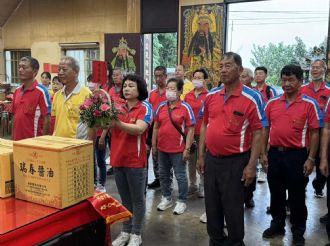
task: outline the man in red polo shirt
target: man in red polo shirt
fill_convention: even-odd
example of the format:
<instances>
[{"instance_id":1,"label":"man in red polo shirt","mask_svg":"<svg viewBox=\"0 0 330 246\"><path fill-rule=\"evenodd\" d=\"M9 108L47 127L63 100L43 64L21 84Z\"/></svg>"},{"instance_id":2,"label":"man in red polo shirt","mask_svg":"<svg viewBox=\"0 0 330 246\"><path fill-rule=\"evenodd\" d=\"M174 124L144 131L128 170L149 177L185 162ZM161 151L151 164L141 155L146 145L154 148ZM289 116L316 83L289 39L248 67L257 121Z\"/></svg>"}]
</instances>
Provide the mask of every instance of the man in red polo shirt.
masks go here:
<instances>
[{"instance_id":1,"label":"man in red polo shirt","mask_svg":"<svg viewBox=\"0 0 330 246\"><path fill-rule=\"evenodd\" d=\"M155 83L156 81L157 88L151 91L149 97L149 102L152 106L153 112L156 112L158 105L162 102L167 100L166 97L166 87L167 71L165 67L163 66L157 66L154 71ZM148 184L148 188L152 189L160 187L159 172L159 166L158 161L153 155L153 167L155 179L152 183ZM148 148L148 152L150 153L153 128L153 124L152 124L149 130L147 141Z\"/></svg>"},{"instance_id":2,"label":"man in red polo shirt","mask_svg":"<svg viewBox=\"0 0 330 246\"><path fill-rule=\"evenodd\" d=\"M330 85L324 81L324 76L327 69L326 63L322 60L318 59L311 63L311 71L312 81L307 84L302 86L301 93L313 98L317 101L322 112L327 101L330 96ZM321 174L319 167L320 163L320 158L317 152L315 165L316 167L316 175L312 183L315 191L315 197L320 198L324 197L323 191L326 181L326 177ZM323 216L320 220L328 218Z\"/></svg>"},{"instance_id":3,"label":"man in red polo shirt","mask_svg":"<svg viewBox=\"0 0 330 246\"><path fill-rule=\"evenodd\" d=\"M269 122L269 127L265 128L263 137L262 154L262 162L265 170L268 170L268 181L271 198L270 210L272 217L271 226L263 232L263 238L272 238L285 233L286 205L286 190L288 190L290 213L291 230L293 235L293 245L304 245L304 239L303 235L306 229L307 211L305 203L305 188L308 181L308 177L313 170L319 139L319 129L323 126L322 115L317 102L310 97L301 94L300 89L303 78L303 71L300 66L292 65L287 65L281 71L282 86L284 93L281 97L277 97L269 101L265 108L266 116ZM267 149L268 143L270 145L267 157Z\"/></svg>"},{"instance_id":4,"label":"man in red polo shirt","mask_svg":"<svg viewBox=\"0 0 330 246\"><path fill-rule=\"evenodd\" d=\"M23 85L16 89L13 96L13 140L15 141L38 136L49 134L50 124L51 103L49 94L47 88L37 82L35 79L39 69L39 63L35 58L27 56L20 59L18 69L19 73L19 77Z\"/></svg>"},{"instance_id":5,"label":"man in red polo shirt","mask_svg":"<svg viewBox=\"0 0 330 246\"><path fill-rule=\"evenodd\" d=\"M255 68L255 75L254 79L257 85L256 85L254 89L260 92L263 97L264 102L267 103L269 99L273 98L273 97L277 96L276 90L272 87L266 84L265 80L266 80L267 75L268 71L266 67L262 66ZM267 181L267 176L265 171L263 170L261 165L259 163L258 168L257 183L262 183Z\"/></svg>"},{"instance_id":6,"label":"man in red polo shirt","mask_svg":"<svg viewBox=\"0 0 330 246\"><path fill-rule=\"evenodd\" d=\"M201 111L203 114L203 121L200 129L199 160L200 172L204 173L205 183L205 203L207 218L207 229L210 239L209 246L221 245L244 245L244 187L251 184L256 175L256 162L260 153L261 128L268 125L263 110L263 105L257 92L241 84L239 79L240 75L243 70L241 57L238 54L230 52L224 54L220 64L220 76L224 86L212 90L207 96L205 100L204 106ZM226 221L228 232L228 239L224 233L224 218Z\"/></svg>"}]
</instances>

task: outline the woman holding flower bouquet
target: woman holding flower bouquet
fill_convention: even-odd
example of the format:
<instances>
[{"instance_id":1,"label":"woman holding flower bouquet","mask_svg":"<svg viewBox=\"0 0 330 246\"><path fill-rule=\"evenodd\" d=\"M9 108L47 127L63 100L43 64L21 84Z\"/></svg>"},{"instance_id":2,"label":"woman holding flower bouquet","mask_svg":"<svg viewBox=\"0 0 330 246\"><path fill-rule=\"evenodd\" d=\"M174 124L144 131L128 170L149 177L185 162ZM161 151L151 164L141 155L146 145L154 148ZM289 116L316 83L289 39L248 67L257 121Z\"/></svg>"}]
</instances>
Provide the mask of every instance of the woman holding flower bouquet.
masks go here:
<instances>
[{"instance_id":1,"label":"woman holding flower bouquet","mask_svg":"<svg viewBox=\"0 0 330 246\"><path fill-rule=\"evenodd\" d=\"M123 223L123 228L121 233L117 239L113 242L112 246L119 246L128 244L128 246L137 246L142 243L141 232L145 214L145 184L147 172L147 156L146 145L147 131L152 119L152 108L150 104L144 101L148 96L146 82L141 78L135 75L128 75L123 79L122 90L123 98L127 100L118 111L118 120L113 121L112 126L111 152L110 161L113 167L117 188L124 206L133 213L132 219Z\"/></svg>"}]
</instances>

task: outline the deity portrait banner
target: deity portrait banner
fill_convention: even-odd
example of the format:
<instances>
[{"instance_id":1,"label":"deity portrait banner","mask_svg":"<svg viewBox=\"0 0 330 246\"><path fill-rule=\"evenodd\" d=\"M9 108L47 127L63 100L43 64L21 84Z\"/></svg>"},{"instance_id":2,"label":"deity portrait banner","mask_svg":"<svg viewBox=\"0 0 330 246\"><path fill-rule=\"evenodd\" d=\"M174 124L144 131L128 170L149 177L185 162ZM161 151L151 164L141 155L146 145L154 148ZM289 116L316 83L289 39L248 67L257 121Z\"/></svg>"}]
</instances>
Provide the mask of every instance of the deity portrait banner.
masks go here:
<instances>
[{"instance_id":1,"label":"deity portrait banner","mask_svg":"<svg viewBox=\"0 0 330 246\"><path fill-rule=\"evenodd\" d=\"M188 77L191 76L193 71L200 68L204 68L208 71L211 83L215 86L220 79L220 63L224 47L225 26L224 9L225 9L223 4L204 4L206 5L181 6L180 37L180 60L182 65L186 68Z\"/></svg>"},{"instance_id":2,"label":"deity portrait banner","mask_svg":"<svg viewBox=\"0 0 330 246\"><path fill-rule=\"evenodd\" d=\"M135 73L143 76L143 66L142 62L143 56L142 52L143 50L143 40L141 34L131 33L123 33L121 34L105 34L105 61L111 63L113 68L119 67L122 68L125 74L131 73Z\"/></svg>"}]
</instances>

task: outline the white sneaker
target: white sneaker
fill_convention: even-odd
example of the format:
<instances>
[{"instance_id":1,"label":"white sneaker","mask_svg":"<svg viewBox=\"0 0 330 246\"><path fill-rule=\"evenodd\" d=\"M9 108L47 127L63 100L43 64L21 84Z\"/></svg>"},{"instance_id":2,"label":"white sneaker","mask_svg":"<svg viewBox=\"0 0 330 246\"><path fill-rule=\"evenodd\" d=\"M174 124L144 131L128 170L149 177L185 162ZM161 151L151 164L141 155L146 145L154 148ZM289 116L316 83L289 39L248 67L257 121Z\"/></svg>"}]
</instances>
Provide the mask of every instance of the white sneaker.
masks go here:
<instances>
[{"instance_id":1,"label":"white sneaker","mask_svg":"<svg viewBox=\"0 0 330 246\"><path fill-rule=\"evenodd\" d=\"M203 223L207 223L207 217L205 211L200 217L200 222Z\"/></svg>"},{"instance_id":2,"label":"white sneaker","mask_svg":"<svg viewBox=\"0 0 330 246\"><path fill-rule=\"evenodd\" d=\"M159 211L163 211L173 206L172 198L171 200L169 200L165 197L163 195L161 201L157 207L157 208Z\"/></svg>"},{"instance_id":3,"label":"white sneaker","mask_svg":"<svg viewBox=\"0 0 330 246\"><path fill-rule=\"evenodd\" d=\"M176 206L175 207L173 213L177 215L180 215L184 213L186 209L186 203L182 202L178 202L180 201L176 202Z\"/></svg>"},{"instance_id":4,"label":"white sneaker","mask_svg":"<svg viewBox=\"0 0 330 246\"><path fill-rule=\"evenodd\" d=\"M142 240L141 235L131 234L129 242L127 246L138 246L142 244Z\"/></svg>"},{"instance_id":5,"label":"white sneaker","mask_svg":"<svg viewBox=\"0 0 330 246\"><path fill-rule=\"evenodd\" d=\"M257 180L258 183L263 183L267 181L267 174L262 170L260 170Z\"/></svg>"},{"instance_id":6,"label":"white sneaker","mask_svg":"<svg viewBox=\"0 0 330 246\"><path fill-rule=\"evenodd\" d=\"M121 232L119 236L112 242L112 246L123 246L127 244L129 242L130 238L130 234L126 232Z\"/></svg>"},{"instance_id":7,"label":"white sneaker","mask_svg":"<svg viewBox=\"0 0 330 246\"><path fill-rule=\"evenodd\" d=\"M102 193L106 193L106 190L104 186L100 184L99 183L95 189L95 192Z\"/></svg>"},{"instance_id":8,"label":"white sneaker","mask_svg":"<svg viewBox=\"0 0 330 246\"><path fill-rule=\"evenodd\" d=\"M205 197L204 190L204 186L200 185L199 187L198 196L200 198L204 198Z\"/></svg>"}]
</instances>

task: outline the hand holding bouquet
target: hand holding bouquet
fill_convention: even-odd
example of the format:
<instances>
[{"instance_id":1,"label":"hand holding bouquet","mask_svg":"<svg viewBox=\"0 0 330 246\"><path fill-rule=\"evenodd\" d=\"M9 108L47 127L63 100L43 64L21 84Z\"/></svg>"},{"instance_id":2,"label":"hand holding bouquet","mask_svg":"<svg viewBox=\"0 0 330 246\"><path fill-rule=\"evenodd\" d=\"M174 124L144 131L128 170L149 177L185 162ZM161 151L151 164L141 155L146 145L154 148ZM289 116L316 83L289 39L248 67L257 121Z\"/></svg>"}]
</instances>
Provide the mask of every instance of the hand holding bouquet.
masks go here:
<instances>
[{"instance_id":1,"label":"hand holding bouquet","mask_svg":"<svg viewBox=\"0 0 330 246\"><path fill-rule=\"evenodd\" d=\"M80 120L90 128L98 127L105 128L109 127L112 122L118 119L118 113L114 105L113 101L107 93L97 93L88 97L85 101L80 107Z\"/></svg>"}]
</instances>

